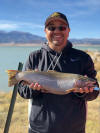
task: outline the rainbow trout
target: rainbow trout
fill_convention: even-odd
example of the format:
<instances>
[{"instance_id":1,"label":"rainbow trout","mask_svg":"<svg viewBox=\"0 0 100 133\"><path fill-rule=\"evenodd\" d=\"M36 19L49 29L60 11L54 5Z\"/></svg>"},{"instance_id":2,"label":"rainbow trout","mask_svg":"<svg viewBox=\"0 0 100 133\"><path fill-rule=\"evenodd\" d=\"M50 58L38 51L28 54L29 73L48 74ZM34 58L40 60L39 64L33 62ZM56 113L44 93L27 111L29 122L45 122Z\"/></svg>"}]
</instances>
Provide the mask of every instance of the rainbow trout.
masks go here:
<instances>
[{"instance_id":1,"label":"rainbow trout","mask_svg":"<svg viewBox=\"0 0 100 133\"><path fill-rule=\"evenodd\" d=\"M52 93L55 94L66 94L71 92L77 89L78 90L80 89L78 88L89 87L94 87L94 83L97 81L91 78L85 77L81 75L68 73L64 73L53 71L52 70L47 72L39 71L32 71L34 70L25 71L21 72L16 70L7 70L8 76L9 77L8 81L8 85L9 87L14 85L20 81L22 80L28 83L29 84L37 82L46 90L47 90Z\"/></svg>"}]
</instances>

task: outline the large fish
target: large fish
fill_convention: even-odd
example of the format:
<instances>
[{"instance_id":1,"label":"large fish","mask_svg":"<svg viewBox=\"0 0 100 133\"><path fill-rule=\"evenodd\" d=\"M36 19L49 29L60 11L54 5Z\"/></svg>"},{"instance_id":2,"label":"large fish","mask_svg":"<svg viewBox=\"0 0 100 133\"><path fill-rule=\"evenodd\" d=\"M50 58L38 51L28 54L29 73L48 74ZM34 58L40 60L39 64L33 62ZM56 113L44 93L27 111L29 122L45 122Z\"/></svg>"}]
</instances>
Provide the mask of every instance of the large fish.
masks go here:
<instances>
[{"instance_id":1,"label":"large fish","mask_svg":"<svg viewBox=\"0 0 100 133\"><path fill-rule=\"evenodd\" d=\"M82 88L88 86L86 87L91 87L93 86L94 88L94 83L96 82L95 80L87 77L85 77L81 75L68 73L64 73L53 71L44 72L42 71L32 71L34 70L25 71L21 72L16 70L7 70L9 79L8 80L8 86L12 86L16 84L17 83L22 80L28 82L26 83L31 84L33 82L38 82L44 89L49 91L50 92L54 94L66 94L71 92L77 89L78 92L79 88Z\"/></svg>"}]
</instances>

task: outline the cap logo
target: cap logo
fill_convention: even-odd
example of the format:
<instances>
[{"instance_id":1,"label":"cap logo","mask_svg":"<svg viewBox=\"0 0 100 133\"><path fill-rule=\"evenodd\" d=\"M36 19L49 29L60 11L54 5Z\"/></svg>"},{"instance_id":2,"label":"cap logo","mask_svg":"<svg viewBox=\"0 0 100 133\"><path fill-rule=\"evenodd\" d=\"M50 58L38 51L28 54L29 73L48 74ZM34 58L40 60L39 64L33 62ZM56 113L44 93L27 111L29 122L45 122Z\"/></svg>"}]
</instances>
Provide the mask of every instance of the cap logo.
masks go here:
<instances>
[{"instance_id":1,"label":"cap logo","mask_svg":"<svg viewBox=\"0 0 100 133\"><path fill-rule=\"evenodd\" d=\"M60 14L56 12L55 13L50 16L52 17L58 17Z\"/></svg>"}]
</instances>

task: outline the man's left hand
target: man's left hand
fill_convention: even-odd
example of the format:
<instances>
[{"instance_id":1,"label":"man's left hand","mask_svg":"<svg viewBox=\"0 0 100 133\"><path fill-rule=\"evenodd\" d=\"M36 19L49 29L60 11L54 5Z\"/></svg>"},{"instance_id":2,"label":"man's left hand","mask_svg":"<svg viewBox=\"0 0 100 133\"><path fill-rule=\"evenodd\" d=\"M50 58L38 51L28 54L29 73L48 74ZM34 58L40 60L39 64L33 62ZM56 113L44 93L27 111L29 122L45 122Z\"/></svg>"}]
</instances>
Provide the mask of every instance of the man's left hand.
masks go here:
<instances>
[{"instance_id":1,"label":"man's left hand","mask_svg":"<svg viewBox=\"0 0 100 133\"><path fill-rule=\"evenodd\" d=\"M75 88L74 92L85 93L93 92L94 88L95 87L89 87L91 88L87 87L82 88L76 89Z\"/></svg>"}]
</instances>

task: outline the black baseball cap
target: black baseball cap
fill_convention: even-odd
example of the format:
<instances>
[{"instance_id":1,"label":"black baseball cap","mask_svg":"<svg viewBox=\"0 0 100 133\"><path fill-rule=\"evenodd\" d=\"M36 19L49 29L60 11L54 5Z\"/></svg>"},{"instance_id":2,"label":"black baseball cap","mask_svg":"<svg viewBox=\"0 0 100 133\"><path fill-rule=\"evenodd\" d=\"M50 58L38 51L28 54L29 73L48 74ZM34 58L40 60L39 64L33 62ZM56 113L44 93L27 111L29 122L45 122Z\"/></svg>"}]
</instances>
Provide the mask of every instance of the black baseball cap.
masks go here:
<instances>
[{"instance_id":1,"label":"black baseball cap","mask_svg":"<svg viewBox=\"0 0 100 133\"><path fill-rule=\"evenodd\" d=\"M45 23L45 27L49 25L49 23L53 20L59 20L66 24L66 26L67 24L69 28L69 24L66 16L62 13L58 12L56 12L52 13L46 20Z\"/></svg>"}]
</instances>

